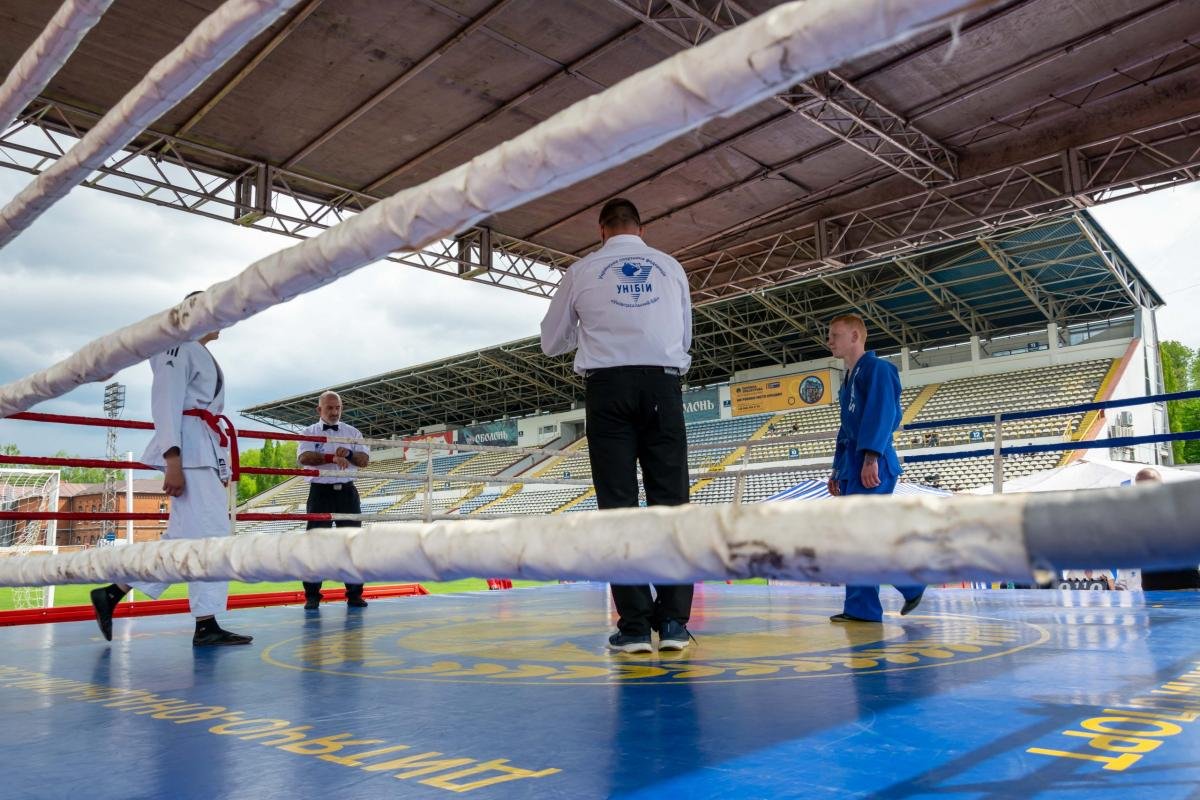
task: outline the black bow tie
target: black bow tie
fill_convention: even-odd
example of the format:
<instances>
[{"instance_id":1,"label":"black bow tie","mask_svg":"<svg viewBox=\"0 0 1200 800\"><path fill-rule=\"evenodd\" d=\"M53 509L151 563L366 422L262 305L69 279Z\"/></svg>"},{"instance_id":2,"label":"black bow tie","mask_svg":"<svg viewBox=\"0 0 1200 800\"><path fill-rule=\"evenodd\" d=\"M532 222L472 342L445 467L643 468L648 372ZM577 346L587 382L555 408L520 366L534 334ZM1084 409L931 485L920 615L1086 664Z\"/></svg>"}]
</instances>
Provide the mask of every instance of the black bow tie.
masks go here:
<instances>
[{"instance_id":1,"label":"black bow tie","mask_svg":"<svg viewBox=\"0 0 1200 800\"><path fill-rule=\"evenodd\" d=\"M331 424L323 423L323 430L331 430L338 431L340 427L336 424Z\"/></svg>"}]
</instances>

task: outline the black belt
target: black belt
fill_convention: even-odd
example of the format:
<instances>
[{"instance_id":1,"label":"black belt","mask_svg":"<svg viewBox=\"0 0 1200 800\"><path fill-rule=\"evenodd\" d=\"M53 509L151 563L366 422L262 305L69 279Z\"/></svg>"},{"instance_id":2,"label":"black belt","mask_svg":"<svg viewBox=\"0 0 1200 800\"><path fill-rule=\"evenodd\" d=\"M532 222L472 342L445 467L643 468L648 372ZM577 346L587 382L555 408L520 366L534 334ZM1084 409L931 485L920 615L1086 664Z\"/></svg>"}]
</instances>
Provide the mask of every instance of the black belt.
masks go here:
<instances>
[{"instance_id":1,"label":"black belt","mask_svg":"<svg viewBox=\"0 0 1200 800\"><path fill-rule=\"evenodd\" d=\"M351 487L355 486L351 480L346 482L336 483L320 483L316 482L310 483L311 487L327 488L333 491L341 491L347 486Z\"/></svg>"},{"instance_id":2,"label":"black belt","mask_svg":"<svg viewBox=\"0 0 1200 800\"><path fill-rule=\"evenodd\" d=\"M603 368L587 369L582 373L585 378L607 374L630 373L643 373L666 374L674 376L681 376L685 373L682 368L653 365L624 365Z\"/></svg>"}]
</instances>

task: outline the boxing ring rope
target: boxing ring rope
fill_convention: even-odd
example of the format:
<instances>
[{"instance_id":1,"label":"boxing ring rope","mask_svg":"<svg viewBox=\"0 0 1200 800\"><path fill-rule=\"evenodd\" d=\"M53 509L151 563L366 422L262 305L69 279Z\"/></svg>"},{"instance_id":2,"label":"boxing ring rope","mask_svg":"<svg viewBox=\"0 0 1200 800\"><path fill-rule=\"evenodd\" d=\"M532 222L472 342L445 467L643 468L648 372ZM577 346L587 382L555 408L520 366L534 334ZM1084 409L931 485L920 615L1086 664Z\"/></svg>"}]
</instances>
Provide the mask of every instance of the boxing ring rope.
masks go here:
<instances>
[{"instance_id":1,"label":"boxing ring rope","mask_svg":"<svg viewBox=\"0 0 1200 800\"><path fill-rule=\"evenodd\" d=\"M759 577L839 583L935 584L963 580L1033 580L1040 570L1088 568L1095 564L1145 568L1200 562L1200 491L1181 483L1083 492L947 498L858 496L805 502L744 505L658 507L587 512L565 516L378 524L368 529L168 541L0 562L0 586L28 586L99 582L323 579L356 582L388 580L450 580L489 574L536 580L574 579L635 583L674 583Z\"/></svg>"},{"instance_id":2,"label":"boxing ring rope","mask_svg":"<svg viewBox=\"0 0 1200 800\"><path fill-rule=\"evenodd\" d=\"M355 520L374 523L373 528L152 543L121 548L128 556L99 551L0 562L0 585L36 585L161 577L167 580L325 577L352 580L441 580L490 574L536 579L671 581L764 577L833 582L944 582L962 580L1029 580L1037 570L1085 568L1095 563L1144 568L1200 562L1200 493L1186 485L986 498L858 497L794 504L698 506L576 513L566 516L487 519L476 516L439 515L439 522L389 523L400 515L242 512L241 521ZM1175 400L1200 395L1197 391L919 423L922 430L999 417L1025 418ZM1058 451L1148 442L1200 439L1200 431L1001 448L1002 453ZM164 519L166 514L58 512L4 512L0 519ZM910 463L989 455L985 450L907 456ZM779 439L697 445L696 450L745 446L779 446ZM37 463L64 461L91 466L129 466L128 462L42 458ZM427 457L451 443L429 439L399 443L427 449ZM101 424L107 420L71 417L72 424ZM475 445L473 450L513 452L518 449ZM796 467L771 467L745 473L794 471ZM597 526L619 534L612 539L595 536ZM4 456L0 463L36 460L30 457ZM314 470L272 470L268 473L305 474ZM786 438L810 440L827 436L818 433ZM520 483L552 483L549 479L526 479ZM147 423L125 421L124 427L145 427ZM486 483L492 476L462 482ZM878 524L885 513L891 524Z\"/></svg>"},{"instance_id":3,"label":"boxing ring rope","mask_svg":"<svg viewBox=\"0 0 1200 800\"><path fill-rule=\"evenodd\" d=\"M183 42L161 60L89 131L65 154L38 176L0 211L0 248L4 247L52 206L165 113L186 97L249 42L300 0L227 0L224 4L202 21Z\"/></svg>"},{"instance_id":4,"label":"boxing ring rope","mask_svg":"<svg viewBox=\"0 0 1200 800\"><path fill-rule=\"evenodd\" d=\"M431 470L435 451L447 449L521 456L544 455L554 459L579 455L571 450L450 443L438 438L406 439L364 439L246 429L234 431L239 439L276 439L351 444L369 442L374 446L423 450L428 469L420 473L398 473L368 469L349 471L238 466L238 473L310 477L343 477L348 480L376 478L424 488L425 507L421 515L380 512L368 514L305 514L286 512L238 512L234 503L230 529L235 532L238 521L350 521L371 522L419 518L425 521L464 519L462 514L433 514L431 505L436 483L444 489L487 484L591 487L593 482L526 474L538 467L549 469L545 462L533 464L518 476L481 475L463 472L436 473ZM993 449L956 450L900 456L903 465L992 456L996 462L995 474L1002 475L1003 457L1010 455L1122 447L1161 442L1200 440L1200 430L1083 441L1003 446L1001 423L1005 421L1058 416L1200 397L1200 389L1180 392L1029 410L935 420L901 426L900 431L927 430L993 421L997 424ZM744 450L740 467L704 467L688 470L692 479L735 480L734 503L743 503L746 477L757 475L785 474L831 468L831 462L823 461L794 465L749 467L752 450L815 441L828 441L836 436L836 430L731 442L717 442L688 445L688 452ZM65 466L110 469L135 469L152 471L156 468L139 462L97 459L0 455L0 463L24 466ZM13 415L11 419L88 426L152 430L152 422L25 412ZM43 518L64 520L103 519L167 519L165 514L143 516L64 513ZM21 519L19 513L0 513L0 519ZM486 511L473 515L475 519L488 517ZM993 486L994 493L1002 493L1002 486ZM230 492L236 494L236 484L230 483Z\"/></svg>"},{"instance_id":5,"label":"boxing ring rope","mask_svg":"<svg viewBox=\"0 0 1200 800\"><path fill-rule=\"evenodd\" d=\"M935 428L1031 419L1127 407L1155 403L1200 398L1200 390L1185 391L1111 400L1082 403L1052 408L1002 412L991 414L909 423L900 427L900 431L912 431Z\"/></svg>"},{"instance_id":6,"label":"boxing ring rope","mask_svg":"<svg viewBox=\"0 0 1200 800\"><path fill-rule=\"evenodd\" d=\"M42 32L13 66L0 89L0 131L6 130L25 107L37 97L74 51L84 36L101 18L114 0L65 0Z\"/></svg>"},{"instance_id":7,"label":"boxing ring rope","mask_svg":"<svg viewBox=\"0 0 1200 800\"><path fill-rule=\"evenodd\" d=\"M733 114L811 75L898 42L974 8L990 4L984 0L911 0L902 4L883 0L809 0L780 6L693 49L686 50L564 110L526 132L427 182L404 190L308 240L255 262L240 274L149 318L97 339L58 364L0 388L0 416L8 416L88 382L101 380L168 348L251 317L264 310L332 282L396 250L419 249L501 211L527 203L645 153L716 118ZM79 158L65 157L34 182L42 182Z\"/></svg>"}]
</instances>

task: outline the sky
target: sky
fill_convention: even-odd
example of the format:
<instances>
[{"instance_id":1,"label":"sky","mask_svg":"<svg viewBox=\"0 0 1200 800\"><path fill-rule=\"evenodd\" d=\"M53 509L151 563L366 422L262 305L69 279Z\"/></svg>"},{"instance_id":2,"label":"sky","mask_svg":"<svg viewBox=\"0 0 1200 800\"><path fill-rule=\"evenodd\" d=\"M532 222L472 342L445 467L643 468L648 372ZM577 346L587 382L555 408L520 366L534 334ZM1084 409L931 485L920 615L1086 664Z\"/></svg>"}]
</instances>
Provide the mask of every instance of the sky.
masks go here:
<instances>
[{"instance_id":1,"label":"sky","mask_svg":"<svg viewBox=\"0 0 1200 800\"><path fill-rule=\"evenodd\" d=\"M79 187L0 253L0 385L53 364L99 336L173 305L188 293L233 276L255 260L293 243L286 238ZM536 334L548 301L383 261L228 329L210 347L227 375L227 410L238 409ZM1093 214L1168 304L1159 314L1160 336L1200 348L1200 321L1194 311L1200 295L1200 183L1097 206ZM105 448L104 430L0 420L0 444L15 443L25 455L48 455L60 451L101 459ZM122 371L114 378L128 387L124 419L149 419L150 369L145 363ZM103 386L95 383L34 407L34 411L101 416ZM20 172L0 171L0 199L14 196L29 179ZM122 430L118 449L140 455L149 435ZM234 416L235 425L262 428L262 424Z\"/></svg>"}]
</instances>

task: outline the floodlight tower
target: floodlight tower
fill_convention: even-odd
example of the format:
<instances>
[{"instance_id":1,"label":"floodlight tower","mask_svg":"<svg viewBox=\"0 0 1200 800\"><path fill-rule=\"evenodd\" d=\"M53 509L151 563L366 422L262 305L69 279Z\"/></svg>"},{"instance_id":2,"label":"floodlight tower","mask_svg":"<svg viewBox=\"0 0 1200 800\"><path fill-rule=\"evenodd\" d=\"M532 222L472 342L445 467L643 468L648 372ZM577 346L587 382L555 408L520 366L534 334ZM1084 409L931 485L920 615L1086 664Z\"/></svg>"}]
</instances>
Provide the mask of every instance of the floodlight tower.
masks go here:
<instances>
[{"instance_id":1,"label":"floodlight tower","mask_svg":"<svg viewBox=\"0 0 1200 800\"><path fill-rule=\"evenodd\" d=\"M116 420L124 409L126 396L126 387L120 383L114 382L105 386L103 407L106 417L111 420ZM117 470L106 468L102 501L102 511L106 514L116 514L117 492ZM117 460L117 444L118 428L109 426L107 430L106 445L106 459L111 462ZM107 541L115 541L116 522L111 519L105 519L102 523L102 538Z\"/></svg>"}]
</instances>

